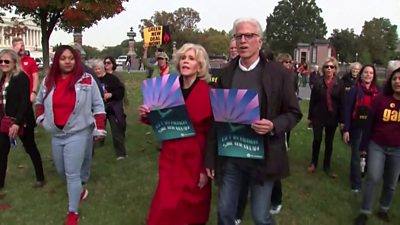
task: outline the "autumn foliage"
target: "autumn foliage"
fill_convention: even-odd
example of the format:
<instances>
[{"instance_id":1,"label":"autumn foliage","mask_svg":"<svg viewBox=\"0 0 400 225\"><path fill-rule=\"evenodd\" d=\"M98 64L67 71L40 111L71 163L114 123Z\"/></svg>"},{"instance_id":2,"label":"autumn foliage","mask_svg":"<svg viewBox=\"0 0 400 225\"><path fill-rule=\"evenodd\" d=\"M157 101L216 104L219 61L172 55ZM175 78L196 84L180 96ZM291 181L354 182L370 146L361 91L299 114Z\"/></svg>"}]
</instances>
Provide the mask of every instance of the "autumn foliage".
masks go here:
<instances>
[{"instance_id":1,"label":"autumn foliage","mask_svg":"<svg viewBox=\"0 0 400 225\"><path fill-rule=\"evenodd\" d=\"M26 16L31 17L36 24L41 27L42 35L42 41L44 64L46 68L48 64L49 39L52 32L56 27L69 32L76 30L81 31L86 28L88 28L95 24L100 20L110 18L124 10L123 3L130 1L128 0L73 0L69 1L61 0L0 0L0 7L13 13L23 17Z\"/></svg>"}]
</instances>

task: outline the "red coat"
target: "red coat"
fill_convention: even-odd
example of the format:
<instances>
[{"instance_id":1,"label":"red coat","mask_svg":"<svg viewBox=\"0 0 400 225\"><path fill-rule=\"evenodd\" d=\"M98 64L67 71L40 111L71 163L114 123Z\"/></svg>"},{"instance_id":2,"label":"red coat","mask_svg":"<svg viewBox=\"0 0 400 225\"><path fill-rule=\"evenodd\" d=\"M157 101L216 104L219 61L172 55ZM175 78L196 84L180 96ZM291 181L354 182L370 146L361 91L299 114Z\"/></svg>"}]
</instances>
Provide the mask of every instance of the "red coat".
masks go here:
<instances>
[{"instance_id":1,"label":"red coat","mask_svg":"<svg viewBox=\"0 0 400 225\"><path fill-rule=\"evenodd\" d=\"M206 135L211 124L212 118L212 112L209 94L209 88L205 81L199 80L185 101L189 116L196 131L196 136L180 139L163 141L162 148L159 159L159 180L157 188L151 204L148 218L147 225L175 225L198 224L206 223L209 216L211 197L211 186L210 181L201 190L198 186L200 173L205 173L205 169L203 165L206 140Z\"/></svg>"}]
</instances>

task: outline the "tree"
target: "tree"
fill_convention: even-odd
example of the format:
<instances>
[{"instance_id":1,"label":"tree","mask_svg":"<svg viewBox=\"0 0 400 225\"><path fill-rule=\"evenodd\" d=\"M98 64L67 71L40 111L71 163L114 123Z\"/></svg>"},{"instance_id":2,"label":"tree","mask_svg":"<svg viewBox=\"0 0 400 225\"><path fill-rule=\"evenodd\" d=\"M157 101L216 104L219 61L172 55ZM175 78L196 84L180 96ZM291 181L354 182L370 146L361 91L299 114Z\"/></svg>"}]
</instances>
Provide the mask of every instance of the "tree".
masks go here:
<instances>
[{"instance_id":1,"label":"tree","mask_svg":"<svg viewBox=\"0 0 400 225\"><path fill-rule=\"evenodd\" d=\"M100 56L100 51L96 48L91 46L85 45L82 46L82 47L86 53L86 57L87 59L96 58Z\"/></svg>"},{"instance_id":2,"label":"tree","mask_svg":"<svg viewBox=\"0 0 400 225\"><path fill-rule=\"evenodd\" d=\"M343 62L351 62L355 61L355 52L360 53L360 57L361 55L361 51L359 43L359 36L355 34L353 29L347 29L342 29L339 31L338 29L334 29L332 34L331 35L330 40L333 45L336 49L337 55L339 55L339 60Z\"/></svg>"},{"instance_id":3,"label":"tree","mask_svg":"<svg viewBox=\"0 0 400 225\"><path fill-rule=\"evenodd\" d=\"M225 31L219 31L212 28L207 29L209 30L204 30L200 38L199 43L202 44L207 51L209 55L221 55L226 54L226 56L229 52L230 39L228 35Z\"/></svg>"},{"instance_id":4,"label":"tree","mask_svg":"<svg viewBox=\"0 0 400 225\"><path fill-rule=\"evenodd\" d=\"M126 54L128 51L128 39L127 39L123 41L118 45L114 46L110 46L103 49L101 52L100 56L103 58L107 56L111 56L115 58L123 54Z\"/></svg>"},{"instance_id":5,"label":"tree","mask_svg":"<svg viewBox=\"0 0 400 225\"><path fill-rule=\"evenodd\" d=\"M41 27L44 65L45 69L48 69L49 61L49 39L54 29L59 28L63 29L69 32L75 29L81 30L90 27L98 21L105 18L109 18L123 11L125 9L122 5L123 2L127 2L129 0L74 0L70 1L58 0L39 0L35 1L17 0L0 0L0 7L1 7L13 13L24 17L28 16L32 18L35 23Z\"/></svg>"},{"instance_id":6,"label":"tree","mask_svg":"<svg viewBox=\"0 0 400 225\"><path fill-rule=\"evenodd\" d=\"M180 8L174 11L175 24L176 28L180 31L189 30L196 30L197 28L197 23L201 20L198 12L190 8Z\"/></svg>"},{"instance_id":7,"label":"tree","mask_svg":"<svg viewBox=\"0 0 400 225\"><path fill-rule=\"evenodd\" d=\"M323 19L320 14L322 11L316 4L315 0L281 0L274 9L273 13L268 16L266 20L267 24L265 34L266 41L274 52L292 52L296 45L300 42L310 43L316 39L323 39L327 32L327 29Z\"/></svg>"},{"instance_id":8,"label":"tree","mask_svg":"<svg viewBox=\"0 0 400 225\"><path fill-rule=\"evenodd\" d=\"M362 45L367 49L370 55L372 62L382 65L386 64L389 60L395 57L395 53L396 45L398 39L397 30L397 26L391 24L390 20L385 18L374 18L370 21L365 22L360 36Z\"/></svg>"}]
</instances>

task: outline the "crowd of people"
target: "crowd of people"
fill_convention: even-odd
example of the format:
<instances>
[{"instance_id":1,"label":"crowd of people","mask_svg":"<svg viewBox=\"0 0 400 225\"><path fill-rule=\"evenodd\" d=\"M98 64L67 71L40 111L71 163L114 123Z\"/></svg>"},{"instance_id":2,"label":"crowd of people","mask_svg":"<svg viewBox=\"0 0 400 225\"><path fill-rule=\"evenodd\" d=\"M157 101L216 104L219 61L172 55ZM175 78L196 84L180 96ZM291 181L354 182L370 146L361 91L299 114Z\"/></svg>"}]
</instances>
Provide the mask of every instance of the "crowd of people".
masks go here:
<instances>
[{"instance_id":1,"label":"crowd of people","mask_svg":"<svg viewBox=\"0 0 400 225\"><path fill-rule=\"evenodd\" d=\"M307 121L313 135L311 159L305 169L311 176L318 168L318 159L324 132L325 151L322 169L327 176L336 179L337 175L331 167L334 137L338 128L341 132L343 142L350 145L351 151L349 178L349 189L355 193L361 192L362 200L359 214L354 221L354 225L365 225L374 207L376 193L382 179L383 185L377 217L386 222L391 221L388 213L400 174L400 65L393 68L382 88L378 84L374 65L352 64L350 73L338 78L339 66L335 58L329 57L320 66L314 65L312 73L306 63L293 66L291 54L281 53L275 58L270 52L262 51L262 27L257 20L250 18L241 18L234 21L233 28L234 35L230 42L230 61L220 69L214 70L211 78L207 52L201 45L186 43L178 50L172 64L166 52L157 49L155 56L156 62L150 62L147 56L148 47L144 46L143 64L150 71L148 78L177 73L189 118L196 132L194 136L162 141L158 167L158 183L148 211L147 225L205 225L209 219L211 200L211 182L216 182L218 193L218 225L237 225L241 223L248 199L253 223L259 225L275 225L273 215L282 211L282 180L289 175L290 132L302 118L298 96L298 86L309 84L311 91ZM51 136L51 151L56 172L66 181L68 198L68 212L65 225L77 225L79 220L79 205L89 194L86 184L89 180L94 143L103 143L106 133L106 121L109 121L116 158L121 161L128 156L125 145L126 119L124 108L126 93L125 85L115 73L116 61L112 56L94 62L91 69L84 65L78 51L71 46L62 45L56 50L52 66L40 85L35 62L26 56L22 39L14 39L13 48L0 51L0 190L4 188L9 150L19 136L34 165L36 177L34 188L41 188L46 184L41 157L35 142L34 129L36 125L42 126ZM254 159L219 156L217 130L213 115L209 93L210 88L237 89L254 89L259 96L260 118L251 124L252 132L261 137L264 144L264 159ZM148 115L152 109L146 105L139 105L138 112L144 124L151 125ZM35 105L36 119L32 109Z\"/></svg>"}]
</instances>

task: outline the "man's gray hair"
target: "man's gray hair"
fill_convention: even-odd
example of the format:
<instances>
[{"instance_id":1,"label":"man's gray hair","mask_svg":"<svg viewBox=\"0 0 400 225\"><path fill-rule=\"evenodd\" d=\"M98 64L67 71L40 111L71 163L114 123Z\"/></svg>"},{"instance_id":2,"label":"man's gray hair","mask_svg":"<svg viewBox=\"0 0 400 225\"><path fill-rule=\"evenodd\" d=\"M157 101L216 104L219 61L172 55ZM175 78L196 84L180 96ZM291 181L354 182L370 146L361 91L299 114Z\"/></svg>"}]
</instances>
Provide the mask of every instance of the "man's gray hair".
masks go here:
<instances>
[{"instance_id":1,"label":"man's gray hair","mask_svg":"<svg viewBox=\"0 0 400 225\"><path fill-rule=\"evenodd\" d=\"M239 18L235 20L233 24L233 32L236 33L236 29L239 24L244 23L248 23L252 24L257 28L257 32L256 32L261 38L263 35L263 30L259 21L253 18Z\"/></svg>"}]
</instances>

